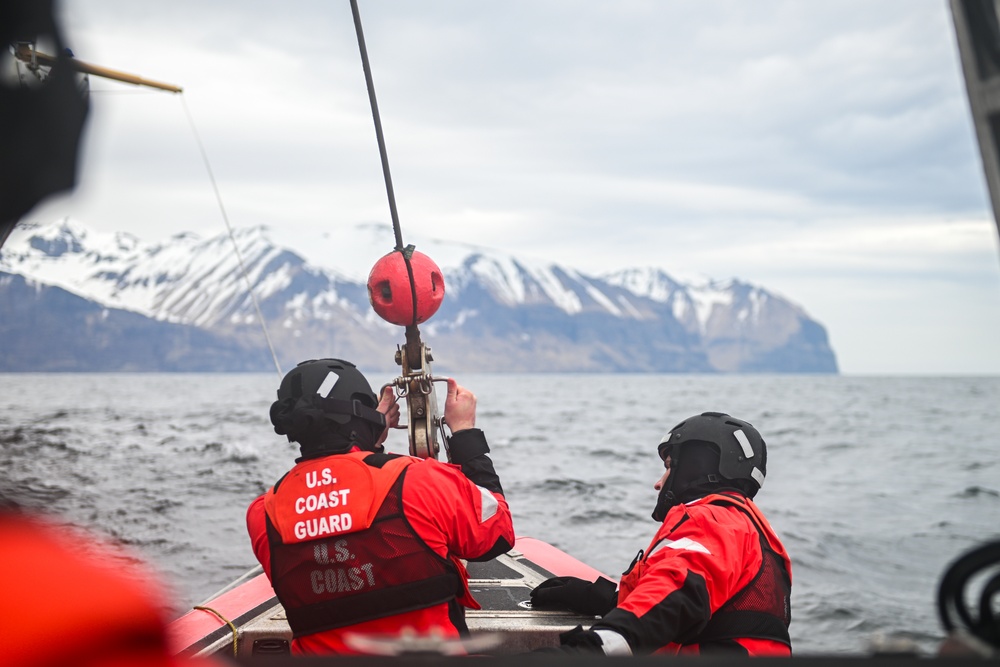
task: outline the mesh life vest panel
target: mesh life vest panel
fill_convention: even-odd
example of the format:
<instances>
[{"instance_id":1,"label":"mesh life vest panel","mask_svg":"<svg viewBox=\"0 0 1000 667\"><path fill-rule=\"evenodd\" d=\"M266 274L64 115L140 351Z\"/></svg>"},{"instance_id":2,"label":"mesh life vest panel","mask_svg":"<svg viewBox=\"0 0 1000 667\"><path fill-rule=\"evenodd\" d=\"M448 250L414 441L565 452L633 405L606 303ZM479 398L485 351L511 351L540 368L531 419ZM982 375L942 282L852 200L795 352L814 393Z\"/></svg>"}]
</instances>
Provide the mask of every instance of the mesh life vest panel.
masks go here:
<instances>
[{"instance_id":1,"label":"mesh life vest panel","mask_svg":"<svg viewBox=\"0 0 1000 667\"><path fill-rule=\"evenodd\" d=\"M701 645L750 638L770 640L790 646L788 628L790 621L790 577L781 556L771 548L755 512L737 500L724 495L714 494L706 498L710 504L735 507L748 516L758 533L762 555L761 568L749 582L737 592L713 614L705 628L695 637L685 640L684 646ZM625 600L648 570L647 557L641 550L619 581L619 601Z\"/></svg>"},{"instance_id":2,"label":"mesh life vest panel","mask_svg":"<svg viewBox=\"0 0 1000 667\"><path fill-rule=\"evenodd\" d=\"M406 469L415 460L406 456L392 459L379 469L363 463L369 452L359 452L300 462L265 495L267 532L271 555L271 579L276 595L284 607L294 638L449 602L462 591L462 580L449 560L435 553L414 531L403 513L402 490Z\"/></svg>"},{"instance_id":3,"label":"mesh life vest panel","mask_svg":"<svg viewBox=\"0 0 1000 667\"><path fill-rule=\"evenodd\" d=\"M752 638L772 640L791 646L788 629L790 622L790 602L791 582L783 558L771 548L754 512L739 502L722 497L711 504L733 506L747 515L758 532L762 557L761 567L753 579L713 614L707 625L692 643L703 644L742 638Z\"/></svg>"}]
</instances>

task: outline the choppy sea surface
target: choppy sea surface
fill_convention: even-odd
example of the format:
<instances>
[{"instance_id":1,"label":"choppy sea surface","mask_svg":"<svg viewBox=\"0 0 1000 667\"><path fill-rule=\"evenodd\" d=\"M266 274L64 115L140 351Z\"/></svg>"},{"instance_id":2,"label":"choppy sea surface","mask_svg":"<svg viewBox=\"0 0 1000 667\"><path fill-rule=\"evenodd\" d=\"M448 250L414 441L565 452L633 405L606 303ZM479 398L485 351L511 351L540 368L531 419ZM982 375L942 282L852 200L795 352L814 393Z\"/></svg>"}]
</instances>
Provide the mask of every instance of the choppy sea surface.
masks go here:
<instances>
[{"instance_id":1,"label":"choppy sea surface","mask_svg":"<svg viewBox=\"0 0 1000 667\"><path fill-rule=\"evenodd\" d=\"M543 539L610 575L619 575L657 528L650 516L661 466L654 449L663 434L683 418L705 411L723 411L751 422L762 432L769 449L767 481L756 499L783 540L793 560L792 637L796 654L865 654L877 638L904 638L931 655L943 636L935 605L938 581L950 562L971 548L1000 535L1000 377L717 376L628 374L481 374L456 377L478 396L478 425L485 430L520 535ZM267 415L278 381L277 374L0 374L0 494L115 539L155 570L168 587L177 615L201 602L256 564L243 523L247 504L292 465L296 450L271 430ZM394 432L388 450L406 452L405 433ZM390 380L372 373L372 385Z\"/></svg>"}]
</instances>

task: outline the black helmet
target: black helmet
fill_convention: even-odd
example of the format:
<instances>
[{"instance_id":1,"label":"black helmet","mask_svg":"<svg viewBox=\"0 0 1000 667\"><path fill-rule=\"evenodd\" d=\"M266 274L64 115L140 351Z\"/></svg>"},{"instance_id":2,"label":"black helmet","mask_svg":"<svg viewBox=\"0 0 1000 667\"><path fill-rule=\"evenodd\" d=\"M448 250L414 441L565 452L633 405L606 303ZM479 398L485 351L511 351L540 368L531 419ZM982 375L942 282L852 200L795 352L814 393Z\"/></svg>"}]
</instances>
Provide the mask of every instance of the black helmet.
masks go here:
<instances>
[{"instance_id":1,"label":"black helmet","mask_svg":"<svg viewBox=\"0 0 1000 667\"><path fill-rule=\"evenodd\" d=\"M304 459L321 455L346 452L355 446L371 450L386 426L384 415L376 410L377 402L376 396L364 375L352 363L337 359L321 359L301 362L283 378L277 392L278 400L271 405L270 416L276 434L287 436L289 442L299 442Z\"/></svg>"},{"instance_id":2,"label":"black helmet","mask_svg":"<svg viewBox=\"0 0 1000 667\"><path fill-rule=\"evenodd\" d=\"M683 421L666 434L658 446L658 453L661 459L671 456L671 472L665 485L661 488L653 518L661 522L670 507L727 488L738 490L751 499L762 486L766 473L766 445L760 434L751 424L723 413L707 412Z\"/></svg>"}]
</instances>

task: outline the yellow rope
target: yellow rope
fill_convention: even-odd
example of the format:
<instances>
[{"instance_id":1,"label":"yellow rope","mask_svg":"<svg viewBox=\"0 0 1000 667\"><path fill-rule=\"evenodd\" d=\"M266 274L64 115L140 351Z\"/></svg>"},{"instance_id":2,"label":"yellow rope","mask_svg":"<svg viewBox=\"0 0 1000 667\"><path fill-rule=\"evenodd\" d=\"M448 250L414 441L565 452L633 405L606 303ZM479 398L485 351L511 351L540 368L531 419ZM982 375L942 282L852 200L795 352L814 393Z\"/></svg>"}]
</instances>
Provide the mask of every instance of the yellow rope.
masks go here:
<instances>
[{"instance_id":1,"label":"yellow rope","mask_svg":"<svg viewBox=\"0 0 1000 667\"><path fill-rule=\"evenodd\" d=\"M236 626L229 620L216 610L206 606L194 606L193 608L197 610L202 610L210 612L216 616L230 627L233 638L233 654L234 658L238 657L238 632Z\"/></svg>"}]
</instances>

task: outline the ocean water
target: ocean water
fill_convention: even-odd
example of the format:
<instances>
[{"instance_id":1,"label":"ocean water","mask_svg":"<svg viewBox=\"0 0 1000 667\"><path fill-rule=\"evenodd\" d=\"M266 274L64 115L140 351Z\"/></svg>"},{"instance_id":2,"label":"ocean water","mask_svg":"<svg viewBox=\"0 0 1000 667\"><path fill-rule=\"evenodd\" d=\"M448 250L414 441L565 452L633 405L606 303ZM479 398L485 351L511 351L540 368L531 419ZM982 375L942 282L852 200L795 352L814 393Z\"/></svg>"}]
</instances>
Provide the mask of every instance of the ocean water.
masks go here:
<instances>
[{"instance_id":1,"label":"ocean water","mask_svg":"<svg viewBox=\"0 0 1000 667\"><path fill-rule=\"evenodd\" d=\"M792 636L796 654L865 654L877 638L904 638L932 654L943 636L935 605L938 582L948 564L968 549L1000 535L1000 378L791 376L480 374L456 378L478 396L478 426L484 428L520 534L543 539L610 575L617 576L656 531L650 516L661 466L654 450L662 435L684 417L710 410L727 412L757 425L769 447L767 480L757 499L793 557ZM274 374L4 374L0 376L0 493L116 540L153 568L165 584L177 615L202 601L256 564L244 530L245 506L291 466L297 451L271 430L267 415L279 378ZM405 433L395 432L387 443L389 451L406 452ZM373 384L390 380L372 373Z\"/></svg>"}]
</instances>

